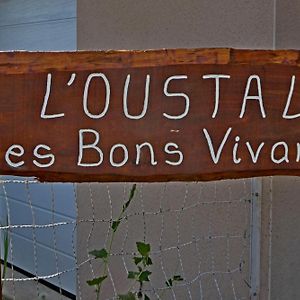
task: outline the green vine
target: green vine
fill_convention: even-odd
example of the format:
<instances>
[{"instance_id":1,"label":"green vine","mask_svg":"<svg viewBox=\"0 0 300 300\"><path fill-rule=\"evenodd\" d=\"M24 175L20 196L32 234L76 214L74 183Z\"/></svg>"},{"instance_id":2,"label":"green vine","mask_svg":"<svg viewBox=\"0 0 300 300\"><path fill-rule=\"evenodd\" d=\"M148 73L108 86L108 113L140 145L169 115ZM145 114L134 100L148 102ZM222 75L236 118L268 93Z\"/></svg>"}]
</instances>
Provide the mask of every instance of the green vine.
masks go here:
<instances>
[{"instance_id":1,"label":"green vine","mask_svg":"<svg viewBox=\"0 0 300 300\"><path fill-rule=\"evenodd\" d=\"M132 280L132 284L126 294L118 295L118 300L150 300L149 296L143 291L143 286L145 282L149 282L152 273L149 269L153 263L150 255L151 249L151 245L143 242L136 242L136 245L138 256L134 256L133 259L136 269L128 272L127 277L128 279ZM115 235L124 217L124 215L135 195L136 191L136 184L134 184L131 189L129 195L128 200L123 204L122 209L117 219L113 220L111 224L111 231L108 248L103 248L99 250L94 250L89 252L94 258L102 261L102 270L100 276L87 281L87 285L95 287L96 295L97 295L96 299L99 300L102 285L108 275L109 260ZM179 275L174 275L165 282L166 288L172 288L176 283L184 279ZM164 294L165 290L162 295Z\"/></svg>"}]
</instances>

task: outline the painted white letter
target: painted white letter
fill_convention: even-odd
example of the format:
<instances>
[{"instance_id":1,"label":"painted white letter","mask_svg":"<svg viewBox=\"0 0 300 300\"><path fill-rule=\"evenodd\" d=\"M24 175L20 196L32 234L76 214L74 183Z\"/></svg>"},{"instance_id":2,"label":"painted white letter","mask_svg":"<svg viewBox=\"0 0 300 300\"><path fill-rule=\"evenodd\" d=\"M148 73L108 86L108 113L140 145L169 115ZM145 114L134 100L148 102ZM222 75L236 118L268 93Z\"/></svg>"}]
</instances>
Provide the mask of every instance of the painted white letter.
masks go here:
<instances>
[{"instance_id":1,"label":"painted white letter","mask_svg":"<svg viewBox=\"0 0 300 300\"><path fill-rule=\"evenodd\" d=\"M96 131L92 129L80 129L79 132L79 152L78 161L77 165L87 167L98 166L102 163L103 159L103 153L101 149L97 146L96 146L98 143L100 138L99 137L99 133ZM97 151L99 155L99 161L94 163L82 163L83 151L83 149L87 149L89 148L93 149ZM92 144L88 144L86 146L83 142L83 137L84 133L91 133L95 135L95 140Z\"/></svg>"},{"instance_id":2,"label":"painted white letter","mask_svg":"<svg viewBox=\"0 0 300 300\"><path fill-rule=\"evenodd\" d=\"M50 94L51 90L51 85L52 77L51 73L48 73L47 78L46 93L45 91L44 101L43 103L41 112L40 117L43 119L50 119L63 117L66 114L62 113L49 115L46 115L46 110Z\"/></svg>"},{"instance_id":3,"label":"painted white letter","mask_svg":"<svg viewBox=\"0 0 300 300\"><path fill-rule=\"evenodd\" d=\"M271 159L274 163L279 164L284 161L289 162L288 155L288 146L285 142L281 141L282 142L277 142L277 143L273 145L271 153ZM278 159L275 158L275 151L278 146L283 146L284 148L284 156L283 154L282 158Z\"/></svg>"},{"instance_id":4,"label":"painted white letter","mask_svg":"<svg viewBox=\"0 0 300 300\"><path fill-rule=\"evenodd\" d=\"M85 84L83 99L83 106L85 114L89 117L93 119L99 119L103 117L107 112L109 107L110 97L110 85L108 80L106 76L102 73L93 73L88 76L88 77ZM96 115L93 114L89 112L88 107L88 98L89 86L91 81L94 77L98 77L102 78L105 84L106 92L105 106L103 110L100 114Z\"/></svg>"},{"instance_id":5,"label":"painted white letter","mask_svg":"<svg viewBox=\"0 0 300 300\"><path fill-rule=\"evenodd\" d=\"M230 75L218 74L208 74L203 76L203 79L208 79L212 78L215 79L215 103L214 110L212 116L212 118L215 118L217 114L219 105L220 86L220 78L225 79L229 79L230 77Z\"/></svg>"},{"instance_id":6,"label":"painted white letter","mask_svg":"<svg viewBox=\"0 0 300 300\"><path fill-rule=\"evenodd\" d=\"M292 115L288 115L288 111L293 94L294 90L295 80L295 75L293 75L291 79L291 83L288 97L287 101L282 117L285 119L292 119L300 117L300 113Z\"/></svg>"},{"instance_id":7,"label":"painted white letter","mask_svg":"<svg viewBox=\"0 0 300 300\"><path fill-rule=\"evenodd\" d=\"M204 127L203 131L207 141L211 157L215 164L217 164L220 158L221 153L226 142L228 138L230 133L232 130L231 126L227 131L217 151L217 153L216 155L213 146L212 141L208 132Z\"/></svg>"},{"instance_id":8,"label":"painted white letter","mask_svg":"<svg viewBox=\"0 0 300 300\"><path fill-rule=\"evenodd\" d=\"M243 118L245 112L247 100L257 100L259 101L261 113L263 118L266 118L266 114L264 109L262 95L262 91L260 77L257 75L251 75L248 79L244 96L242 107L239 117L239 118ZM257 96L248 96L251 84L251 83L254 78L257 82L258 94Z\"/></svg>"},{"instance_id":9,"label":"painted white letter","mask_svg":"<svg viewBox=\"0 0 300 300\"><path fill-rule=\"evenodd\" d=\"M42 164L35 160L33 160L33 163L37 166L41 168L45 168L50 166L54 164L55 160L55 156L52 154L39 154L38 152L40 148L50 151L52 149L49 146L42 144L35 146L34 152L33 152L35 157L42 159L50 159L49 163L43 164Z\"/></svg>"},{"instance_id":10,"label":"painted white letter","mask_svg":"<svg viewBox=\"0 0 300 300\"><path fill-rule=\"evenodd\" d=\"M110 153L110 162L112 166L116 167L120 167L124 165L128 160L128 151L125 145L123 144L116 144L111 148ZM116 148L122 148L124 153L124 159L119 163L114 162L114 157L113 159L114 152Z\"/></svg>"},{"instance_id":11,"label":"painted white letter","mask_svg":"<svg viewBox=\"0 0 300 300\"><path fill-rule=\"evenodd\" d=\"M123 96L123 108L125 116L130 119L140 119L144 117L147 111L149 99L149 91L150 79L150 75L146 75L145 94L143 108L143 109L140 115L134 116L129 114L128 111L128 103L127 99L128 95L128 89L130 81L130 74L128 74L125 82Z\"/></svg>"},{"instance_id":12,"label":"painted white letter","mask_svg":"<svg viewBox=\"0 0 300 300\"><path fill-rule=\"evenodd\" d=\"M163 113L164 116L169 119L181 119L185 117L188 114L190 101L188 96L184 93L169 93L168 90L168 86L171 80L186 79L187 79L187 76L185 75L177 75L169 77L165 82L164 87L164 93L166 96L173 97L183 97L185 100L185 109L183 113L181 115L173 116L166 113Z\"/></svg>"},{"instance_id":13,"label":"painted white letter","mask_svg":"<svg viewBox=\"0 0 300 300\"><path fill-rule=\"evenodd\" d=\"M252 160L254 164L257 163L258 158L261 150L263 147L265 143L264 142L260 143L260 144L255 153L254 152L252 148L250 143L248 142L246 142L246 145L251 156Z\"/></svg>"},{"instance_id":14,"label":"painted white letter","mask_svg":"<svg viewBox=\"0 0 300 300\"><path fill-rule=\"evenodd\" d=\"M15 168L19 167L23 165L24 165L24 161L21 161L17 163L12 162L10 158L10 154L11 155L15 156L20 157L25 154L23 153L25 152L23 147L20 145L15 144L11 146L10 146L6 152L5 155L5 159L8 165ZM17 153L14 149L17 149L18 151Z\"/></svg>"},{"instance_id":15,"label":"painted white letter","mask_svg":"<svg viewBox=\"0 0 300 300\"><path fill-rule=\"evenodd\" d=\"M178 161L174 162L167 160L165 160L166 163L170 165L175 166L179 165L183 162L184 156L183 158L183 153L179 150L170 150L169 147L175 147L173 148L177 149L179 148L177 144L175 143L170 142L165 145L164 150L167 154L175 154L179 155L179 157Z\"/></svg>"},{"instance_id":16,"label":"painted white letter","mask_svg":"<svg viewBox=\"0 0 300 300\"><path fill-rule=\"evenodd\" d=\"M241 158L238 158L237 156L237 152L239 144L240 138L241 137L237 136L235 138L235 143L233 149L233 160L235 164L239 164L241 162Z\"/></svg>"},{"instance_id":17,"label":"painted white letter","mask_svg":"<svg viewBox=\"0 0 300 300\"><path fill-rule=\"evenodd\" d=\"M300 160L300 143L297 143L297 153L296 162L299 162Z\"/></svg>"},{"instance_id":18,"label":"painted white letter","mask_svg":"<svg viewBox=\"0 0 300 300\"><path fill-rule=\"evenodd\" d=\"M155 156L153 148L151 144L147 142L140 144L136 144L136 153L137 151L136 158L136 164L137 166L140 162L141 152L141 148L145 146L148 146L150 152L151 160L151 165L157 165L157 161L155 161Z\"/></svg>"}]
</instances>

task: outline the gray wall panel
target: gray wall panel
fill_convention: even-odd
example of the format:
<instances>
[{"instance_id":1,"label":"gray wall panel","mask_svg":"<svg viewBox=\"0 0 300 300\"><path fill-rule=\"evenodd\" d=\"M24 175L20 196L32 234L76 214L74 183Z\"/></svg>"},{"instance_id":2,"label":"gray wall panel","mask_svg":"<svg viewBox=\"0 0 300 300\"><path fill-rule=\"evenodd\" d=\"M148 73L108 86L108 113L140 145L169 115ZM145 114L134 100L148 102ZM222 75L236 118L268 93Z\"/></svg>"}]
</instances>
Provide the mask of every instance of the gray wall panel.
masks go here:
<instances>
[{"instance_id":1,"label":"gray wall panel","mask_svg":"<svg viewBox=\"0 0 300 300\"><path fill-rule=\"evenodd\" d=\"M273 36L273 0L258 1L236 0L201 0L143 1L129 0L125 1L115 0L79 0L78 5L78 49L132 49L192 47L230 47L253 48L271 48Z\"/></svg>"},{"instance_id":2,"label":"gray wall panel","mask_svg":"<svg viewBox=\"0 0 300 300\"><path fill-rule=\"evenodd\" d=\"M264 288L270 291L270 299L274 300L289 299L293 300L300 299L300 288L299 284L300 262L298 255L300 251L300 236L299 232L300 224L300 201L299 203L300 182L299 177L284 177L283 176L270 178L265 184L267 192L263 200L266 207L266 217L264 221L268 229L268 238L263 239L262 252L266 247L268 252L263 259L269 263L262 272L268 274L268 285ZM276 49L300 49L300 37L299 33L300 25L300 1L296 0L276 0L275 15L274 21L275 31L274 37ZM294 101L295 109L299 111L299 97L294 96ZM298 84L299 89L299 78L297 78Z\"/></svg>"},{"instance_id":3,"label":"gray wall panel","mask_svg":"<svg viewBox=\"0 0 300 300\"><path fill-rule=\"evenodd\" d=\"M276 5L277 6L276 13L276 49L299 49L300 45L300 36L299 32L300 26L300 1L296 0L277 0Z\"/></svg>"},{"instance_id":4,"label":"gray wall panel","mask_svg":"<svg viewBox=\"0 0 300 300\"><path fill-rule=\"evenodd\" d=\"M300 224L300 204L299 200L300 188L300 179L297 177L274 177L272 184L273 207L272 208L272 231L271 274L271 299L274 300L289 299L293 300L300 299L300 285L299 287L300 261L299 257L300 249L300 236L299 232Z\"/></svg>"}]
</instances>

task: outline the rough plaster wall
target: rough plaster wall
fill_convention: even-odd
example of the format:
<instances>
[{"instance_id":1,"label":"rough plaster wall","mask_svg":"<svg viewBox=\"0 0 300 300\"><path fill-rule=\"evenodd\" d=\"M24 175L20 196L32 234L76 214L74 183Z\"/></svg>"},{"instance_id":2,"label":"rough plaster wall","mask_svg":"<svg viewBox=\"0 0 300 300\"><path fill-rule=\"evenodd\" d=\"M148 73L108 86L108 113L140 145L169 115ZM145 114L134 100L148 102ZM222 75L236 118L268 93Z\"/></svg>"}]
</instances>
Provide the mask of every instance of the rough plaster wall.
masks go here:
<instances>
[{"instance_id":1,"label":"rough plaster wall","mask_svg":"<svg viewBox=\"0 0 300 300\"><path fill-rule=\"evenodd\" d=\"M78 0L78 49L138 49L196 47L228 47L251 48L272 48L273 35L273 0L260 1L256 0L249 1L245 0L179 0L153 1L149 0L143 1L129 0L125 1L113 0Z\"/></svg>"},{"instance_id":2,"label":"rough plaster wall","mask_svg":"<svg viewBox=\"0 0 300 300\"><path fill-rule=\"evenodd\" d=\"M272 232L271 239L272 243L271 252L271 299L273 300L289 299L293 300L300 299L299 274L300 274L300 261L299 257L300 249L300 207L299 203L300 185L300 179L297 177L274 177L271 188L272 188Z\"/></svg>"},{"instance_id":3,"label":"rough plaster wall","mask_svg":"<svg viewBox=\"0 0 300 300\"><path fill-rule=\"evenodd\" d=\"M275 177L265 177L263 181L262 206L262 219L261 268L261 299L283 300L281 299L296 300L300 298L299 276L300 268L300 261L298 257L300 249L300 237L299 233L300 223L300 207L299 203L300 181L299 177L273 176Z\"/></svg>"},{"instance_id":4,"label":"rough plaster wall","mask_svg":"<svg viewBox=\"0 0 300 300\"><path fill-rule=\"evenodd\" d=\"M112 1L78 0L78 49L125 49L208 47L273 48L273 20L274 2L270 0L262 1L257 0L249 1L221 1L191 1L168 0L162 1ZM180 239L192 241L193 231L195 235L204 236L210 232L209 226L215 229L214 233L234 233L238 235L246 228L248 235L250 230L249 220L250 206L243 205L231 206L213 205L188 211L180 217ZM234 299L234 291L239 299L249 299L249 288L243 280L249 281L249 245L245 246L246 251L242 252L242 244L240 240L236 243L230 242L230 266L234 267L242 254L245 261L241 274L236 272L232 278L209 276L203 277L201 282L204 299L219 299L221 294L224 299ZM222 270L227 267L228 249L220 239L212 247L200 242L201 255L191 247L185 249L183 266L187 277L194 276L199 270L199 261L201 261L201 271ZM88 185L78 185L79 220L89 218L101 219L110 217L110 207L106 185L91 185L91 190ZM89 249L102 246L107 228L102 223L93 226L87 223L81 223L78 228L78 257L80 262L87 258L87 243ZM238 199L245 182L231 181L204 184L202 201L219 201L228 200L228 189L232 189L232 199ZM145 210L153 212L160 208L160 196L164 185L152 184L143 186L142 198L131 208L141 211L142 199ZM180 208L184 199L185 184L167 184L169 192L164 197L162 204L165 208ZM146 239L152 243L154 248L158 247L161 230L161 217L152 216L146 218ZM84 299L92 299L96 296L91 289L85 285L85 280L92 277L91 265L85 264L79 271L79 287L78 296ZM144 218L137 218L128 225L130 235L126 241L126 250L131 251L135 241L144 236ZM112 260L112 272L115 277L116 289L123 291L126 274L119 256ZM166 223L171 232L164 232L164 243L175 246L178 242L177 235L174 231L176 224L176 215L166 215ZM118 184L110 184L109 188L115 214L123 199L123 186ZM166 267L170 272L178 264L178 256L176 252L167 254ZM199 194L197 185L189 184L189 201L195 201ZM198 280L197 285L191 286L190 291L193 299L199 299L201 289ZM189 299L188 288L176 290L177 299ZM246 191L250 192L250 181L245 181ZM118 239L121 242L125 234L123 228ZM161 273L153 278L161 283ZM111 283L105 287L106 292L112 289ZM92 192L93 206L91 203L90 190ZM214 196L215 186L217 191L217 197ZM215 251L212 257L211 248Z\"/></svg>"},{"instance_id":5,"label":"rough plaster wall","mask_svg":"<svg viewBox=\"0 0 300 300\"><path fill-rule=\"evenodd\" d=\"M276 30L276 42L275 44L277 49L299 49L300 45L300 34L299 36L300 20L299 16L300 12L300 2L296 0L291 0L287 1L281 0L277 0L276 5L276 24L275 22Z\"/></svg>"},{"instance_id":6,"label":"rough plaster wall","mask_svg":"<svg viewBox=\"0 0 300 300\"><path fill-rule=\"evenodd\" d=\"M299 184L300 182L299 177L281 177L265 178L263 182L262 221L262 235L261 256L262 262L261 281L262 299L282 300L283 299L295 300L300 299L300 287L299 283L300 265L299 252L300 254L300 236L299 232L300 226ZM277 49L300 49L300 39L299 32L300 24L299 19L300 5L299 1L295 0L286 1L282 0L277 0L275 8L274 29L274 44ZM295 100L294 103L299 111L300 106Z\"/></svg>"}]
</instances>

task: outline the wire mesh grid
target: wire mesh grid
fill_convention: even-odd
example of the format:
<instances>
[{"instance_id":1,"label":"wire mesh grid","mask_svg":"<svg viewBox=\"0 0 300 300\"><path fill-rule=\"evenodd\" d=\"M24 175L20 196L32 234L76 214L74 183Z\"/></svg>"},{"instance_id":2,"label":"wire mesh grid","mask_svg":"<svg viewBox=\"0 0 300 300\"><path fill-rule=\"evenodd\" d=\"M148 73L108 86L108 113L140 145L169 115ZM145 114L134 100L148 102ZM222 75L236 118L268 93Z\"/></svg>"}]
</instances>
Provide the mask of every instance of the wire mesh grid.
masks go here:
<instances>
[{"instance_id":1,"label":"wire mesh grid","mask_svg":"<svg viewBox=\"0 0 300 300\"><path fill-rule=\"evenodd\" d=\"M118 299L118 295L140 291L139 282L128 278L128 274L137 268L133 258L139 255L136 243L141 242L151 245L150 256L153 262L148 268L151 273L148 281L143 282L142 291L151 299L249 299L249 272L251 185L250 180L240 180L204 183L141 183L137 185L133 199L119 221L118 229L114 232L112 225L118 218L134 184L129 183L117 184L99 184L93 183L68 185L70 197L66 201L58 191L65 184L40 183L35 180L20 178L3 178L0 182L2 206L2 218L1 233L8 232L9 240L8 259L11 264L11 270L3 279L4 286L8 285L12 299L25 299L23 285L29 282L34 288L35 299L43 295L43 280L51 283L57 287L57 292L52 299L64 299L66 289L76 294L76 299L96 299L95 287L87 285L87 281L103 275L105 271L103 260L97 258L89 252L105 248L108 252L107 277L101 286L99 299ZM14 192L21 187L23 191L24 210L19 213L24 215L27 208L30 212L30 216L27 220L17 215L15 210L19 199L15 199ZM74 218L58 213L62 201L74 211ZM32 275L18 276L13 266L19 266L20 260ZM30 253L18 241L21 237L29 244ZM167 284L176 275L180 280ZM47 212L47 219L39 211ZM3 223L6 215L7 224Z\"/></svg>"}]
</instances>

